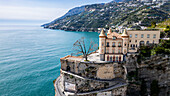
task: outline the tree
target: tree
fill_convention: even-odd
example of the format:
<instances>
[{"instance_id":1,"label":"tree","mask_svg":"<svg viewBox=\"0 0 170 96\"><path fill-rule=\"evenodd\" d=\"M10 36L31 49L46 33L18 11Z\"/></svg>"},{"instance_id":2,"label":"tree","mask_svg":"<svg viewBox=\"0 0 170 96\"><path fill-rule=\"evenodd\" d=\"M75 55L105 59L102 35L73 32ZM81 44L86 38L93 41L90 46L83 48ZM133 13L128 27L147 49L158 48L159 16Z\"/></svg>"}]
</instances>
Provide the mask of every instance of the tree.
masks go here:
<instances>
[{"instance_id":1,"label":"tree","mask_svg":"<svg viewBox=\"0 0 170 96\"><path fill-rule=\"evenodd\" d=\"M151 22L151 27L154 28L156 27L156 22L154 21Z\"/></svg>"},{"instance_id":2,"label":"tree","mask_svg":"<svg viewBox=\"0 0 170 96\"><path fill-rule=\"evenodd\" d=\"M170 26L166 26L166 29L164 30L166 34L166 38L168 38L170 35Z\"/></svg>"},{"instance_id":3,"label":"tree","mask_svg":"<svg viewBox=\"0 0 170 96\"><path fill-rule=\"evenodd\" d=\"M94 51L97 50L97 44L93 44L95 43L92 41L90 41L89 46L86 45L84 39L85 39L83 36L82 38L76 41L73 45L73 49L76 53L76 55L83 55L83 58L85 58L85 61L88 61L88 57L89 53Z\"/></svg>"}]
</instances>

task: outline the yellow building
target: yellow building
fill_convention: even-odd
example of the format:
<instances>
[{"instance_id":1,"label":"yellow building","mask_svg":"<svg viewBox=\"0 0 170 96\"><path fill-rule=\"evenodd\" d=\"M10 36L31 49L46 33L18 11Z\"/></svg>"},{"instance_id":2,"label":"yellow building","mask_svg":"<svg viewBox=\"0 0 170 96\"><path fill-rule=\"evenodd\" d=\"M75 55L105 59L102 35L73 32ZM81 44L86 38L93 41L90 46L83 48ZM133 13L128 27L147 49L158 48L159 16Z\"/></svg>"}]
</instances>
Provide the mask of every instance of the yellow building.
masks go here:
<instances>
[{"instance_id":1,"label":"yellow building","mask_svg":"<svg viewBox=\"0 0 170 96\"><path fill-rule=\"evenodd\" d=\"M99 48L100 60L105 61L107 61L120 62L124 60L124 55L128 53L134 53L138 51L139 46L148 44L152 43L153 44L157 44L159 43L160 35L160 31L156 31L140 30L127 30L129 31L124 30L123 34L119 34L115 32L111 32L113 31L110 29L109 30L107 33L107 36L104 31L105 30L102 30L99 36Z\"/></svg>"}]
</instances>

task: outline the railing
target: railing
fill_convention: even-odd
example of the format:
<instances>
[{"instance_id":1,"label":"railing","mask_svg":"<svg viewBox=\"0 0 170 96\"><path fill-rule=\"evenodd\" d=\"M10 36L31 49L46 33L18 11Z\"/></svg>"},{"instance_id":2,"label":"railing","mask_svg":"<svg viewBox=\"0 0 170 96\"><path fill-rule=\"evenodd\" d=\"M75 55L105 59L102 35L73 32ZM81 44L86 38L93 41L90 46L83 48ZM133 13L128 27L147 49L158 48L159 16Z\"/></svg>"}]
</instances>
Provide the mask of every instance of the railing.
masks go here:
<instances>
[{"instance_id":1,"label":"railing","mask_svg":"<svg viewBox=\"0 0 170 96\"><path fill-rule=\"evenodd\" d=\"M111 47L108 45L106 45L106 47Z\"/></svg>"}]
</instances>

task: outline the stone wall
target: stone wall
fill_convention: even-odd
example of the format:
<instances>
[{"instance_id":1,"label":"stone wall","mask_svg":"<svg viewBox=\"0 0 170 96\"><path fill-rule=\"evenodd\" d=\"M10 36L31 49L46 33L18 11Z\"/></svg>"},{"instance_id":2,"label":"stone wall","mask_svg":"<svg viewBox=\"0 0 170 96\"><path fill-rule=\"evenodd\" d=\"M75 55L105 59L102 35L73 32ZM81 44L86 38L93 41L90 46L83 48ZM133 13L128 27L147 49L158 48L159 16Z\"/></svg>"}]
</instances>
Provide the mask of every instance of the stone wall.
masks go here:
<instances>
[{"instance_id":1,"label":"stone wall","mask_svg":"<svg viewBox=\"0 0 170 96\"><path fill-rule=\"evenodd\" d=\"M169 89L170 91L170 57L166 56L165 56L159 55L161 56L154 56L152 57L148 60L146 60L141 63L144 63L140 65L139 72L139 78L143 79L148 82L147 83L147 84L150 89L150 84L153 80L157 80L158 82L158 83L160 90L160 96L168 96L168 94L170 94L168 91Z\"/></svg>"},{"instance_id":2,"label":"stone wall","mask_svg":"<svg viewBox=\"0 0 170 96\"><path fill-rule=\"evenodd\" d=\"M62 75L64 78L64 82L70 83L71 84L75 84L76 86L76 92L87 92L92 91L99 90L103 89L108 88L117 84L124 79L119 79L111 81L103 81L92 79L88 80L90 79L84 79L76 77L76 76L65 73L64 74L62 73L64 75Z\"/></svg>"},{"instance_id":3,"label":"stone wall","mask_svg":"<svg viewBox=\"0 0 170 96\"><path fill-rule=\"evenodd\" d=\"M124 64L119 63L115 63L111 62L103 63L87 62L82 62L67 60L61 60L61 69L66 71L70 71L71 72L79 75L85 77L89 78L104 79L112 79L117 77L122 78L124 78L126 76L124 67L123 66Z\"/></svg>"}]
</instances>

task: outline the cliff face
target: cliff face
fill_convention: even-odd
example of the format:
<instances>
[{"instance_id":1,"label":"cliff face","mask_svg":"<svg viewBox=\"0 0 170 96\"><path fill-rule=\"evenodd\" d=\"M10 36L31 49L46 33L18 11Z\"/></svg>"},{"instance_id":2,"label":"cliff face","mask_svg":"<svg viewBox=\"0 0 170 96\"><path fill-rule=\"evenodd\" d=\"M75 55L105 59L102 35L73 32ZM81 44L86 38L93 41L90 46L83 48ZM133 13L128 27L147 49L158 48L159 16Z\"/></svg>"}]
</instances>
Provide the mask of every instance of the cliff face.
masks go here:
<instances>
[{"instance_id":1,"label":"cliff face","mask_svg":"<svg viewBox=\"0 0 170 96\"><path fill-rule=\"evenodd\" d=\"M123 26L130 27L136 24L143 26L150 26L150 25L152 21L159 22L164 20L168 18L169 16L169 11L164 8L165 6L163 5L158 8L153 6L156 6L156 4L150 5L145 5L142 3L127 3L123 2L121 3L109 2L111 3L87 5L80 7L72 9L62 17L55 20L50 23L42 25L46 28L55 29L67 30L74 31L90 31L97 32L98 30L98 28L107 28L111 26L118 26L122 25ZM170 5L169 3L166 3L166 7L168 5Z\"/></svg>"},{"instance_id":2,"label":"cliff face","mask_svg":"<svg viewBox=\"0 0 170 96\"><path fill-rule=\"evenodd\" d=\"M169 76L170 70L169 68L170 64L170 57L167 55L157 55L153 56L144 60L139 64L135 61L136 57L128 57L130 61L126 63L126 65L128 69L128 75L130 84L128 90L129 88L128 92L130 95L131 96L135 96L132 94L132 90L135 94L136 93L140 94L142 89L140 89L143 84L142 82L145 82L145 87L146 89L144 93L147 94L147 95L152 93L152 83L155 81L157 81L159 92L159 96L168 96L169 92L168 91L170 88L170 82L169 84L170 78L170 74ZM130 67L132 63L133 67Z\"/></svg>"}]
</instances>

